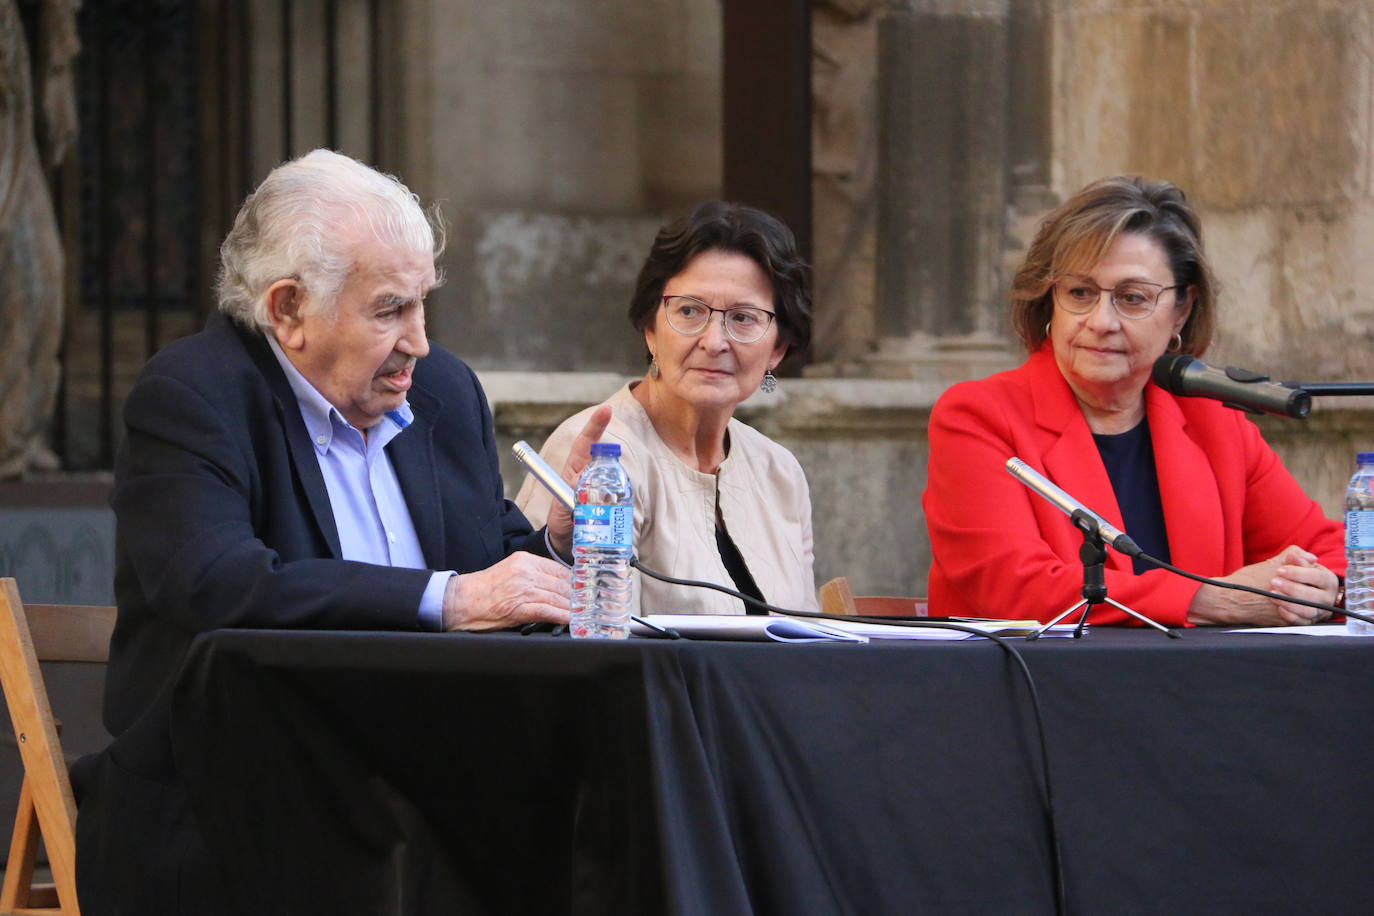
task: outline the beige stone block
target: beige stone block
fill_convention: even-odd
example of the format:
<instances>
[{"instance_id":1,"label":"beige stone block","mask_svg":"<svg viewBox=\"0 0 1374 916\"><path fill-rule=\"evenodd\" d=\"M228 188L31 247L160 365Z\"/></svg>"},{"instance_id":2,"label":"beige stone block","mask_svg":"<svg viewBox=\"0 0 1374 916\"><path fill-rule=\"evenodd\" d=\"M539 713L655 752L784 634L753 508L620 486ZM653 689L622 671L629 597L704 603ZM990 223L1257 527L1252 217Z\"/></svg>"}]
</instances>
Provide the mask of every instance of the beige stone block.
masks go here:
<instances>
[{"instance_id":1,"label":"beige stone block","mask_svg":"<svg viewBox=\"0 0 1374 916\"><path fill-rule=\"evenodd\" d=\"M467 121L481 143L469 147L477 161L451 163L482 183L470 192L485 203L504 205L523 203L548 209L569 208L596 213L632 211L641 208L643 183L638 81L632 77L586 73L572 75L528 70L503 70L490 74L477 102L477 115Z\"/></svg>"},{"instance_id":2,"label":"beige stone block","mask_svg":"<svg viewBox=\"0 0 1374 916\"><path fill-rule=\"evenodd\" d=\"M720 76L723 42L723 26L720 0L679 0L683 13L683 30L681 36L674 36L669 39L682 47L681 59L683 72L701 76L709 76L719 81Z\"/></svg>"},{"instance_id":3,"label":"beige stone block","mask_svg":"<svg viewBox=\"0 0 1374 916\"><path fill-rule=\"evenodd\" d=\"M665 73L682 69L686 51L681 40L686 20L683 0L541 0L537 2L489 3L482 17L489 28L495 56L502 66L548 72L572 72Z\"/></svg>"},{"instance_id":4,"label":"beige stone block","mask_svg":"<svg viewBox=\"0 0 1374 916\"><path fill-rule=\"evenodd\" d=\"M1374 450L1374 398L1322 397L1313 397L1313 410L1305 420L1297 421L1283 417L1266 416L1255 419L1266 441L1277 453L1285 466L1310 497L1320 503L1327 517L1338 520L1343 517L1344 492L1355 465L1355 453Z\"/></svg>"},{"instance_id":5,"label":"beige stone block","mask_svg":"<svg viewBox=\"0 0 1374 916\"><path fill-rule=\"evenodd\" d=\"M876 210L871 181L858 189L851 183L827 174L813 179L814 246L812 362L842 362L855 359L867 352L875 333Z\"/></svg>"},{"instance_id":6,"label":"beige stone block","mask_svg":"<svg viewBox=\"0 0 1374 916\"><path fill-rule=\"evenodd\" d=\"M929 451L922 426L921 434L908 439L780 438L780 442L792 450L803 467L811 487L816 581L818 586L836 576L846 576L859 594L926 595L931 553L920 502L925 486Z\"/></svg>"},{"instance_id":7,"label":"beige stone block","mask_svg":"<svg viewBox=\"0 0 1374 916\"><path fill-rule=\"evenodd\" d=\"M465 289L455 306L432 322L435 337L455 345L460 353L477 367L634 372L645 366L643 336L631 326L626 313L635 278L661 221L658 217L579 216L521 211L475 213L452 248Z\"/></svg>"},{"instance_id":8,"label":"beige stone block","mask_svg":"<svg viewBox=\"0 0 1374 916\"><path fill-rule=\"evenodd\" d=\"M1364 149L1369 139L1368 4L1314 8L1307 3L1268 9L1239 8L1201 14L1197 21L1197 99L1195 139L1198 157L1197 198L1217 206L1237 207L1262 203L1333 201L1363 192L1366 186Z\"/></svg>"},{"instance_id":9,"label":"beige stone block","mask_svg":"<svg viewBox=\"0 0 1374 916\"><path fill-rule=\"evenodd\" d=\"M1050 14L1060 16L1077 14L1151 10L1156 11L1195 11L1210 13L1260 12L1271 14L1284 9L1293 9L1311 12L1335 8L1353 8L1367 5L1366 0L1046 0Z\"/></svg>"},{"instance_id":10,"label":"beige stone block","mask_svg":"<svg viewBox=\"0 0 1374 916\"><path fill-rule=\"evenodd\" d=\"M874 157L875 136L877 61L877 20L853 21L818 12L812 18L812 123L813 171L850 178L866 164L871 171L871 164L863 161Z\"/></svg>"},{"instance_id":11,"label":"beige stone block","mask_svg":"<svg viewBox=\"0 0 1374 916\"><path fill-rule=\"evenodd\" d=\"M723 178L721 76L718 68L714 73L643 77L637 82L640 144L644 159L641 164L643 203L648 209L668 212L685 211L703 200L720 196Z\"/></svg>"},{"instance_id":12,"label":"beige stone block","mask_svg":"<svg viewBox=\"0 0 1374 916\"><path fill-rule=\"evenodd\" d=\"M1248 366L1265 365L1272 356L1273 342L1281 338L1284 321L1276 303L1280 283L1278 214L1263 208L1238 211L1217 211L1200 208L1204 243L1218 281L1218 333L1206 358L1210 361Z\"/></svg>"},{"instance_id":13,"label":"beige stone block","mask_svg":"<svg viewBox=\"0 0 1374 916\"><path fill-rule=\"evenodd\" d=\"M1280 297L1283 327L1275 355L1287 378L1311 381L1374 381L1374 260L1369 256L1374 247L1374 202L1363 200L1285 210L1279 222Z\"/></svg>"},{"instance_id":14,"label":"beige stone block","mask_svg":"<svg viewBox=\"0 0 1374 916\"><path fill-rule=\"evenodd\" d=\"M1193 16L1185 11L1151 9L1062 17L1054 25L1054 180L1056 189L1066 196L1091 181L1110 174L1137 173L1168 179L1188 189L1194 183L1190 149L1194 139L1190 111L1192 86L1188 50L1191 44Z\"/></svg>"},{"instance_id":15,"label":"beige stone block","mask_svg":"<svg viewBox=\"0 0 1374 916\"><path fill-rule=\"evenodd\" d=\"M1130 11L1189 11L1212 4L1216 4L1218 0L1049 0L1048 4L1053 15L1061 16L1088 13L1094 14Z\"/></svg>"}]
</instances>

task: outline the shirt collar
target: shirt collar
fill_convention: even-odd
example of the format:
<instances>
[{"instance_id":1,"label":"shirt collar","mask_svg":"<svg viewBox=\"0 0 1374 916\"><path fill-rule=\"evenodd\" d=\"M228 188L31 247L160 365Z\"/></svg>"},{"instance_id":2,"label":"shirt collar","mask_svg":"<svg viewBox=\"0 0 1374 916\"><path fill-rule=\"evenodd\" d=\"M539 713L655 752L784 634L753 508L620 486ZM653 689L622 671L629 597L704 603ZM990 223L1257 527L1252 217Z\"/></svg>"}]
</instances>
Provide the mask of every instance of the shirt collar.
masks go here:
<instances>
[{"instance_id":1,"label":"shirt collar","mask_svg":"<svg viewBox=\"0 0 1374 916\"><path fill-rule=\"evenodd\" d=\"M268 331L264 335L274 355L282 369L295 396L304 422L312 443L318 453L323 454L328 452L335 432L335 424L344 429L355 429L342 415L304 376L287 357L272 333ZM413 422L413 413L407 399L398 409L386 413L385 417L395 425L395 430L381 430L384 440L388 441Z\"/></svg>"}]
</instances>

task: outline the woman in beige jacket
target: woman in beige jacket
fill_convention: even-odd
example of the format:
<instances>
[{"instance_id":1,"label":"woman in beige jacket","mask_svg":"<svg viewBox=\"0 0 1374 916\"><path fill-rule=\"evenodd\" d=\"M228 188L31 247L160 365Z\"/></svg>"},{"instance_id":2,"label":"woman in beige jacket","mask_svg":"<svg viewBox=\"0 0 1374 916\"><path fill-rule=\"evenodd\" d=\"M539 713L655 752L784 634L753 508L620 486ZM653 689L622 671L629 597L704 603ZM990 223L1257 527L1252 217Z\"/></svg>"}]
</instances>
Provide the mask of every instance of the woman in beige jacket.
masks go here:
<instances>
[{"instance_id":1,"label":"woman in beige jacket","mask_svg":"<svg viewBox=\"0 0 1374 916\"><path fill-rule=\"evenodd\" d=\"M649 368L643 379L627 384L608 399L613 415L602 441L618 442L635 492L635 545L645 565L676 577L719 583L787 609L816 610L811 514L808 485L799 463L789 451L733 417L736 407L760 387L771 393L778 383L772 373L790 348L804 349L810 337L809 270L797 253L793 234L781 222L757 209L715 201L660 230L638 278L628 315L648 348ZM643 577L636 571L634 613L745 613L744 602L714 590L671 585ZM555 467L561 466L593 407L566 420L549 438L540 454ZM551 497L532 479L527 479L516 500L535 527L544 523Z\"/></svg>"}]
</instances>

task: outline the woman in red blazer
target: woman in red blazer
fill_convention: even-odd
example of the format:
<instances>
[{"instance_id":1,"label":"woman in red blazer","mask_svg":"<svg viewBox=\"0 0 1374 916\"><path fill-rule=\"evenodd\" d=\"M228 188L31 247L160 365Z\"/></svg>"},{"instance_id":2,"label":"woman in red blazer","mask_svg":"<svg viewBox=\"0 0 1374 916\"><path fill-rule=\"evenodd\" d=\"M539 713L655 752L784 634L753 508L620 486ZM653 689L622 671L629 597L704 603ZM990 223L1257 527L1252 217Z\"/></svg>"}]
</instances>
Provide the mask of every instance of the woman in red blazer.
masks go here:
<instances>
[{"instance_id":1,"label":"woman in red blazer","mask_svg":"<svg viewBox=\"0 0 1374 916\"><path fill-rule=\"evenodd\" d=\"M923 502L934 558L928 587L932 614L1050 619L1078 600L1083 582L1082 537L1064 514L1025 487L1003 469L1008 458L1017 456L1138 541L1147 553L1196 573L1329 604L1335 602L1344 565L1342 532L1300 488L1246 417L1212 400L1174 397L1150 381L1151 366L1166 350L1201 355L1210 342L1215 322L1214 281L1202 251L1199 220L1176 186L1141 178L1117 176L1092 184L1047 216L1014 279L1012 321L1031 356L1020 368L951 387L931 411L928 483ZM1110 597L1166 624L1303 624L1325 619L1327 613L1237 591L1198 584L1109 551L1105 577ZM1093 612L1093 623L1121 623L1129 618L1104 605Z\"/></svg>"}]
</instances>

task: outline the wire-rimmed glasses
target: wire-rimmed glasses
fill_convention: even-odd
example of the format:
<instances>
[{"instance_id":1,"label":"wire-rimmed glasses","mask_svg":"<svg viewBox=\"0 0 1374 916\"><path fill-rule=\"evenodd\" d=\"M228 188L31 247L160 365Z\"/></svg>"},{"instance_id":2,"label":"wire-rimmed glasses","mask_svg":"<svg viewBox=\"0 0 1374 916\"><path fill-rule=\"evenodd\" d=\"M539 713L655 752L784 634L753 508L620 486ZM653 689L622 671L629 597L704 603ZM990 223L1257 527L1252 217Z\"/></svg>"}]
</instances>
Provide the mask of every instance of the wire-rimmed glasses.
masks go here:
<instances>
[{"instance_id":1,"label":"wire-rimmed glasses","mask_svg":"<svg viewBox=\"0 0 1374 916\"><path fill-rule=\"evenodd\" d=\"M1103 292L1110 293L1110 301L1120 316L1127 319L1138 320L1146 318L1154 311L1163 292L1182 288L1182 285L1166 286L1146 281L1134 280L1126 281L1109 290L1103 289L1090 279L1076 276L1067 276L1057 280L1054 287L1057 302L1065 311L1075 314L1082 314L1092 311L1097 305Z\"/></svg>"},{"instance_id":2,"label":"wire-rimmed glasses","mask_svg":"<svg viewBox=\"0 0 1374 916\"><path fill-rule=\"evenodd\" d=\"M714 312L721 314L724 330L731 338L740 343L754 343L764 336L776 316L772 311L750 306L736 306L724 309L717 309L694 297L682 295L664 295L662 301L667 322L677 332L687 336L694 336L704 332Z\"/></svg>"}]
</instances>

